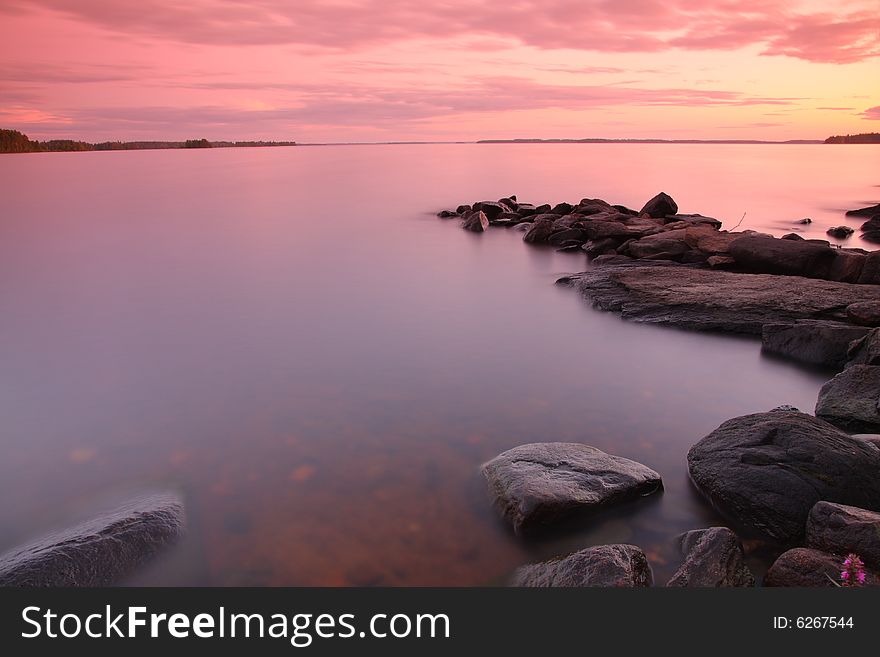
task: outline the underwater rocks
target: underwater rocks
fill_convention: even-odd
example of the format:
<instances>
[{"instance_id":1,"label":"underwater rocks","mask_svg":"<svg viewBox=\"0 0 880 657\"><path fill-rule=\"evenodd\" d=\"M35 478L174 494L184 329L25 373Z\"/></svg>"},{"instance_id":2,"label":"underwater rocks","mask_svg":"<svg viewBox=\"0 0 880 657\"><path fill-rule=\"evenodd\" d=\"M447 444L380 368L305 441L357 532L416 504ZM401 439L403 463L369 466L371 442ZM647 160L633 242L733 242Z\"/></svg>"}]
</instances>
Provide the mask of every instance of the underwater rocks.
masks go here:
<instances>
[{"instance_id":1,"label":"underwater rocks","mask_svg":"<svg viewBox=\"0 0 880 657\"><path fill-rule=\"evenodd\" d=\"M644 552L636 546L623 544L613 544L593 547L582 550L561 559L524 566L518 569L509 584L516 587L648 587L652 585L653 576Z\"/></svg>"}]
</instances>

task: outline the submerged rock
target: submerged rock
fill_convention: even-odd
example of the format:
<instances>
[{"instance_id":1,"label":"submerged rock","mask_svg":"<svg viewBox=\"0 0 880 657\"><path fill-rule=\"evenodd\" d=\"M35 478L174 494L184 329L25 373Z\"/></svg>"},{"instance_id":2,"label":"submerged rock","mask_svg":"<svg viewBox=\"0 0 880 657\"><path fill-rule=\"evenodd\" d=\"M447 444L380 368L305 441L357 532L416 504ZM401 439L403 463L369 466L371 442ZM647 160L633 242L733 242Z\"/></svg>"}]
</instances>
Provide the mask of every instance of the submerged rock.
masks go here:
<instances>
[{"instance_id":1,"label":"submerged rock","mask_svg":"<svg viewBox=\"0 0 880 657\"><path fill-rule=\"evenodd\" d=\"M750 587L755 585L755 579L745 562L741 543L732 531L724 527L714 527L707 529L689 531L681 537L680 549L685 556L685 561L668 582L667 587Z\"/></svg>"},{"instance_id":2,"label":"submerged rock","mask_svg":"<svg viewBox=\"0 0 880 657\"><path fill-rule=\"evenodd\" d=\"M811 509L806 528L806 541L808 547L840 555L856 552L868 567L880 571L880 513L850 506L821 501Z\"/></svg>"},{"instance_id":3,"label":"submerged rock","mask_svg":"<svg viewBox=\"0 0 880 657\"><path fill-rule=\"evenodd\" d=\"M816 411L816 415L831 423L848 431L867 433L880 431L880 366L852 364L825 384L820 391Z\"/></svg>"},{"instance_id":4,"label":"submerged rock","mask_svg":"<svg viewBox=\"0 0 880 657\"><path fill-rule=\"evenodd\" d=\"M533 443L519 446L504 452L482 466L494 504L501 514L510 522L517 533L528 532L546 528L575 514L603 509L609 506L662 491L662 482L659 474L640 463L609 454L590 446L577 443Z\"/></svg>"},{"instance_id":5,"label":"submerged rock","mask_svg":"<svg viewBox=\"0 0 880 657\"><path fill-rule=\"evenodd\" d=\"M181 499L173 494L156 494L135 499L116 509L66 530L50 534L0 556L0 586L29 587L100 587L114 584L144 564L161 549L181 536L184 526L184 508Z\"/></svg>"},{"instance_id":6,"label":"submerged rock","mask_svg":"<svg viewBox=\"0 0 880 657\"><path fill-rule=\"evenodd\" d=\"M824 552L809 548L794 548L782 554L771 566L764 577L763 585L773 587L834 587L840 584L843 558ZM878 577L876 573L866 570L866 580L865 585L874 586L878 584Z\"/></svg>"},{"instance_id":7,"label":"submerged rock","mask_svg":"<svg viewBox=\"0 0 880 657\"><path fill-rule=\"evenodd\" d=\"M876 510L880 509L880 452L864 441L853 438L825 421L803 413L788 411L772 411L738 417L727 421L692 447L687 456L690 476L697 489L706 496L716 509L737 526L752 533L764 535L783 543L793 542L803 538L807 516L817 501L826 500Z\"/></svg>"},{"instance_id":8,"label":"submerged rock","mask_svg":"<svg viewBox=\"0 0 880 657\"><path fill-rule=\"evenodd\" d=\"M800 320L794 324L782 323L768 323L763 326L762 335L762 347L764 351L806 363L841 368L847 363L850 343L865 336L869 329L845 323L825 320Z\"/></svg>"},{"instance_id":9,"label":"submerged rock","mask_svg":"<svg viewBox=\"0 0 880 657\"><path fill-rule=\"evenodd\" d=\"M518 569L512 578L511 586L520 587L650 587L653 582L653 576L644 552L636 546L623 544L613 544L587 548L561 559L524 566Z\"/></svg>"}]
</instances>

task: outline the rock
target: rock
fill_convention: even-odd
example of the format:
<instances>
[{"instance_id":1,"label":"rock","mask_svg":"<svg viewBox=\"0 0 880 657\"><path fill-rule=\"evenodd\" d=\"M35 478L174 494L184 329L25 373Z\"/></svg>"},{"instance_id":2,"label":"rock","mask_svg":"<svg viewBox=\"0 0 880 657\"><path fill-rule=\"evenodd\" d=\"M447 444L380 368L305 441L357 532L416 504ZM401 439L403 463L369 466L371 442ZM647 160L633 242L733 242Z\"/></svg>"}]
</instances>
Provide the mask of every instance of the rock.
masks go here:
<instances>
[{"instance_id":1,"label":"rock","mask_svg":"<svg viewBox=\"0 0 880 657\"><path fill-rule=\"evenodd\" d=\"M880 431L880 366L852 364L825 384L820 391L816 409L816 415L837 426L852 432L871 433Z\"/></svg>"},{"instance_id":2,"label":"rock","mask_svg":"<svg viewBox=\"0 0 880 657\"><path fill-rule=\"evenodd\" d=\"M869 331L866 335L850 344L847 355L848 359L847 367L858 364L876 366L880 366L880 329L876 328Z\"/></svg>"},{"instance_id":3,"label":"rock","mask_svg":"<svg viewBox=\"0 0 880 657\"><path fill-rule=\"evenodd\" d=\"M812 222L811 218L807 217L796 221L793 223L797 224L806 225L813 223Z\"/></svg>"},{"instance_id":4,"label":"rock","mask_svg":"<svg viewBox=\"0 0 880 657\"><path fill-rule=\"evenodd\" d=\"M487 230L489 226L489 221L486 214L482 210L477 210L471 212L465 219L462 225L464 229L475 232L483 232Z\"/></svg>"},{"instance_id":5,"label":"rock","mask_svg":"<svg viewBox=\"0 0 880 657\"><path fill-rule=\"evenodd\" d=\"M514 195L510 197L505 197L498 200L498 203L512 210L516 211L518 208L518 204Z\"/></svg>"},{"instance_id":6,"label":"rock","mask_svg":"<svg viewBox=\"0 0 880 657\"><path fill-rule=\"evenodd\" d=\"M851 283L857 283L861 275L866 258L865 254L841 249L836 252L836 255L832 263L829 275L829 280Z\"/></svg>"},{"instance_id":7,"label":"rock","mask_svg":"<svg viewBox=\"0 0 880 657\"><path fill-rule=\"evenodd\" d=\"M831 236L840 239L844 239L849 237L855 232L853 228L848 226L842 225L840 226L831 227L825 232Z\"/></svg>"},{"instance_id":8,"label":"rock","mask_svg":"<svg viewBox=\"0 0 880 657\"><path fill-rule=\"evenodd\" d=\"M608 454L588 445L573 443L533 443L519 446L504 452L482 466L482 471L487 480L494 505L513 526L516 534L542 529L577 513L600 510L612 505L649 495L662 490L661 478L656 472L637 462Z\"/></svg>"},{"instance_id":9,"label":"rock","mask_svg":"<svg viewBox=\"0 0 880 657\"><path fill-rule=\"evenodd\" d=\"M551 214L566 215L572 212L573 208L572 204L565 202L561 202L554 206L550 212Z\"/></svg>"},{"instance_id":10,"label":"rock","mask_svg":"<svg viewBox=\"0 0 880 657\"><path fill-rule=\"evenodd\" d=\"M807 548L794 548L782 554L771 566L764 577L763 584L770 587L836 587L840 582L843 558L838 557L818 550ZM878 584L878 578L876 574L866 570L866 585L872 586Z\"/></svg>"},{"instance_id":11,"label":"rock","mask_svg":"<svg viewBox=\"0 0 880 657\"><path fill-rule=\"evenodd\" d=\"M715 255L707 258L706 263L711 269L730 269L736 266L736 260L729 256Z\"/></svg>"},{"instance_id":12,"label":"rock","mask_svg":"<svg viewBox=\"0 0 880 657\"><path fill-rule=\"evenodd\" d=\"M770 237L751 235L736 239L729 245L729 253L743 269L751 273L763 273L824 279L829 278L832 263L835 258L835 251L828 246L807 241L782 240Z\"/></svg>"},{"instance_id":13,"label":"rock","mask_svg":"<svg viewBox=\"0 0 880 657\"><path fill-rule=\"evenodd\" d=\"M876 205L854 210L850 210L846 212L846 216L872 217L875 215L880 214L880 204Z\"/></svg>"},{"instance_id":14,"label":"rock","mask_svg":"<svg viewBox=\"0 0 880 657\"><path fill-rule=\"evenodd\" d=\"M876 230L873 230L862 233L861 238L864 242L865 241L872 243L880 243L880 229Z\"/></svg>"},{"instance_id":15,"label":"rock","mask_svg":"<svg viewBox=\"0 0 880 657\"><path fill-rule=\"evenodd\" d=\"M680 259L686 253L692 249L685 240L687 233L687 229L680 229L647 236L641 239L631 242L624 253L638 259L644 259L648 258L668 260Z\"/></svg>"},{"instance_id":16,"label":"rock","mask_svg":"<svg viewBox=\"0 0 880 657\"><path fill-rule=\"evenodd\" d=\"M748 532L763 535L782 543L791 543L803 538L807 516L817 501L825 500L872 509L880 509L880 479L876 474L880 465L880 452L863 441L855 439L824 421L803 413L788 411L774 411L738 417L727 421L692 447L688 454L688 467L692 481L720 513Z\"/></svg>"},{"instance_id":17,"label":"rock","mask_svg":"<svg viewBox=\"0 0 880 657\"><path fill-rule=\"evenodd\" d=\"M523 236L523 241L527 243L537 244L546 243L551 235L557 231L556 221L560 216L553 214L534 215L534 220L530 227Z\"/></svg>"},{"instance_id":18,"label":"rock","mask_svg":"<svg viewBox=\"0 0 880 657\"><path fill-rule=\"evenodd\" d=\"M180 498L172 494L155 494L135 499L107 513L63 531L50 534L0 556L0 586L23 587L101 587L115 584L144 564L163 548L181 535L184 527L184 507Z\"/></svg>"},{"instance_id":19,"label":"rock","mask_svg":"<svg viewBox=\"0 0 880 657\"><path fill-rule=\"evenodd\" d=\"M620 244L620 240L613 238L606 238L589 241L582 246L588 257L592 258L596 258L603 255L612 254L616 254L616 249Z\"/></svg>"},{"instance_id":20,"label":"rock","mask_svg":"<svg viewBox=\"0 0 880 657\"><path fill-rule=\"evenodd\" d=\"M518 231L526 232L532 227L532 223L525 221L525 222L513 225L513 230Z\"/></svg>"},{"instance_id":21,"label":"rock","mask_svg":"<svg viewBox=\"0 0 880 657\"><path fill-rule=\"evenodd\" d=\"M536 207L532 204L520 203L522 204L517 204L516 212L522 217L528 217L536 214Z\"/></svg>"},{"instance_id":22,"label":"rock","mask_svg":"<svg viewBox=\"0 0 880 657\"><path fill-rule=\"evenodd\" d=\"M490 221L492 221L504 212L510 212L511 208L498 202L490 201L483 201L479 203L479 210L483 212Z\"/></svg>"},{"instance_id":23,"label":"rock","mask_svg":"<svg viewBox=\"0 0 880 657\"><path fill-rule=\"evenodd\" d=\"M858 554L868 568L880 571L880 513L845 505L821 501L814 506L809 515L806 530L806 541L808 547L839 555Z\"/></svg>"},{"instance_id":24,"label":"rock","mask_svg":"<svg viewBox=\"0 0 880 657\"><path fill-rule=\"evenodd\" d=\"M524 566L518 569L512 578L511 586L522 587L650 587L653 582L653 576L645 554L641 549L632 545L614 544L587 548L561 559Z\"/></svg>"},{"instance_id":25,"label":"rock","mask_svg":"<svg viewBox=\"0 0 880 657\"><path fill-rule=\"evenodd\" d=\"M852 437L859 439L877 447L880 450L880 434L852 434Z\"/></svg>"},{"instance_id":26,"label":"rock","mask_svg":"<svg viewBox=\"0 0 880 657\"><path fill-rule=\"evenodd\" d=\"M860 325L870 327L876 327L880 326L880 302L874 301L855 302L847 306L846 311L847 319L851 322Z\"/></svg>"},{"instance_id":27,"label":"rock","mask_svg":"<svg viewBox=\"0 0 880 657\"><path fill-rule=\"evenodd\" d=\"M464 215L469 213L472 211L472 207L470 205L464 204L466 205L461 205L456 208L456 214L460 215Z\"/></svg>"},{"instance_id":28,"label":"rock","mask_svg":"<svg viewBox=\"0 0 880 657\"><path fill-rule=\"evenodd\" d=\"M548 204L543 204L541 205L536 207L535 210L535 214L543 214L550 213L552 207Z\"/></svg>"},{"instance_id":29,"label":"rock","mask_svg":"<svg viewBox=\"0 0 880 657\"><path fill-rule=\"evenodd\" d=\"M880 251L876 251L868 254L865 258L863 268L858 281L859 284L868 285L880 285Z\"/></svg>"},{"instance_id":30,"label":"rock","mask_svg":"<svg viewBox=\"0 0 880 657\"><path fill-rule=\"evenodd\" d=\"M787 404L783 404L772 409L770 412L782 411L801 412L798 408L792 405Z\"/></svg>"},{"instance_id":31,"label":"rock","mask_svg":"<svg viewBox=\"0 0 880 657\"><path fill-rule=\"evenodd\" d=\"M705 588L732 587L750 587L755 585L755 579L745 562L741 544L733 532L724 527L713 527L708 529L689 531L681 537L680 549L685 556L684 563L667 583L667 587L701 587Z\"/></svg>"},{"instance_id":32,"label":"rock","mask_svg":"<svg viewBox=\"0 0 880 657\"><path fill-rule=\"evenodd\" d=\"M564 242L569 241L576 241L581 244L588 240L586 231L575 228L571 228L552 234L548 239L549 244L560 245Z\"/></svg>"},{"instance_id":33,"label":"rock","mask_svg":"<svg viewBox=\"0 0 880 657\"><path fill-rule=\"evenodd\" d=\"M664 219L664 223L669 224L679 222L683 222L687 225L694 226L707 226L716 230L722 228L722 222L716 218L705 216L698 214L673 214L667 215Z\"/></svg>"},{"instance_id":34,"label":"rock","mask_svg":"<svg viewBox=\"0 0 880 657\"><path fill-rule=\"evenodd\" d=\"M838 368L843 368L847 361L850 344L866 335L869 329L845 323L825 320L801 320L793 324L783 323L768 323L763 326L762 335L762 347L764 351L783 356L801 362Z\"/></svg>"},{"instance_id":35,"label":"rock","mask_svg":"<svg viewBox=\"0 0 880 657\"><path fill-rule=\"evenodd\" d=\"M790 233L783 235L780 239L786 240L797 241L804 241L804 238L800 235L796 233Z\"/></svg>"},{"instance_id":36,"label":"rock","mask_svg":"<svg viewBox=\"0 0 880 657\"><path fill-rule=\"evenodd\" d=\"M638 322L667 324L689 329L756 334L760 336L764 323L792 323L800 319L826 319L842 321L846 319L844 308L857 301L880 301L880 288L803 278L735 273L692 268L670 263L652 263L616 260L581 273L566 277L560 282L576 288L599 309L619 312L623 317Z\"/></svg>"},{"instance_id":37,"label":"rock","mask_svg":"<svg viewBox=\"0 0 880 657\"><path fill-rule=\"evenodd\" d=\"M663 192L660 192L646 203L641 210L639 214L657 218L663 218L670 215L675 215L678 211L678 207L675 201L670 196Z\"/></svg>"},{"instance_id":38,"label":"rock","mask_svg":"<svg viewBox=\"0 0 880 657\"><path fill-rule=\"evenodd\" d=\"M863 231L876 231L880 230L880 214L874 216L870 219L862 224L860 228Z\"/></svg>"},{"instance_id":39,"label":"rock","mask_svg":"<svg viewBox=\"0 0 880 657\"><path fill-rule=\"evenodd\" d=\"M443 210L439 212L437 216L441 218L450 218L459 216L457 212L455 212L447 210Z\"/></svg>"},{"instance_id":40,"label":"rock","mask_svg":"<svg viewBox=\"0 0 880 657\"><path fill-rule=\"evenodd\" d=\"M620 213L633 216L637 216L639 214L638 211L632 209L622 205L616 204L610 207Z\"/></svg>"}]
</instances>

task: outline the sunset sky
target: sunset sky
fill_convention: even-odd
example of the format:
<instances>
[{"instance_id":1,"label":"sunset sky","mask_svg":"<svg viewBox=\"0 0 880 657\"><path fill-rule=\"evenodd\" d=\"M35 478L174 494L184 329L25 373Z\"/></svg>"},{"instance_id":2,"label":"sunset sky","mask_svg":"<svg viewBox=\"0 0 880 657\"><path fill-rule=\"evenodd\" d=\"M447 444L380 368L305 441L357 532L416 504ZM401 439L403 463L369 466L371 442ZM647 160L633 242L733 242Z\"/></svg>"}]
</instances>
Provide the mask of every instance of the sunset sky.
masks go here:
<instances>
[{"instance_id":1,"label":"sunset sky","mask_svg":"<svg viewBox=\"0 0 880 657\"><path fill-rule=\"evenodd\" d=\"M17 128L34 138L69 137L89 140L210 138L318 141L453 140L524 137L628 137L762 139L823 138L831 134L880 131L880 0L389 0L0 0L0 127Z\"/></svg>"}]
</instances>

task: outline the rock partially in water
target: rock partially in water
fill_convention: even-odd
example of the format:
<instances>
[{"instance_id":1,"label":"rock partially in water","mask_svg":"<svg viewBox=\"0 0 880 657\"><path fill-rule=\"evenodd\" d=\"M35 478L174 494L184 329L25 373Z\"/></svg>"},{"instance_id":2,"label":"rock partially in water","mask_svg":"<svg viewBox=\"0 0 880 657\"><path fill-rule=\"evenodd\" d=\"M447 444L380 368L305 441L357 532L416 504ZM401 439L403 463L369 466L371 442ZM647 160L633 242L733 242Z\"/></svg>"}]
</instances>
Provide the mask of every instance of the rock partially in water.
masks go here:
<instances>
[{"instance_id":1,"label":"rock partially in water","mask_svg":"<svg viewBox=\"0 0 880 657\"><path fill-rule=\"evenodd\" d=\"M555 214L540 214L533 217L533 222L523 236L523 241L527 243L538 244L546 244L552 234L559 231L556 222L560 217Z\"/></svg>"},{"instance_id":2,"label":"rock partially in water","mask_svg":"<svg viewBox=\"0 0 880 657\"><path fill-rule=\"evenodd\" d=\"M727 421L692 447L688 454L688 468L693 483L715 508L737 526L750 533L763 535L782 543L791 543L803 538L807 516L817 501L826 500L880 511L880 452L864 441L856 439L824 421L803 413L788 411L772 411L738 417Z\"/></svg>"},{"instance_id":3,"label":"rock partially in water","mask_svg":"<svg viewBox=\"0 0 880 657\"><path fill-rule=\"evenodd\" d=\"M867 566L875 570L880 570L880 513L850 506L821 501L814 506L809 515L806 530L806 541L808 547L840 555L852 553L858 554Z\"/></svg>"},{"instance_id":4,"label":"rock partially in water","mask_svg":"<svg viewBox=\"0 0 880 657\"><path fill-rule=\"evenodd\" d=\"M842 368L846 364L851 343L865 336L869 332L867 328L845 323L825 320L800 320L794 324L782 323L764 324L762 334L762 347L764 351L786 357L801 362L838 368Z\"/></svg>"},{"instance_id":5,"label":"rock partially in water","mask_svg":"<svg viewBox=\"0 0 880 657\"><path fill-rule=\"evenodd\" d=\"M800 276L811 278L828 279L836 253L827 243L819 243L807 240L801 241L783 240L768 236L754 235L747 235L731 242L729 252L743 270L750 273Z\"/></svg>"},{"instance_id":6,"label":"rock partially in water","mask_svg":"<svg viewBox=\"0 0 880 657\"><path fill-rule=\"evenodd\" d=\"M825 232L831 236L840 239L845 239L851 236L855 231L852 227L841 225L839 226L831 227Z\"/></svg>"},{"instance_id":7,"label":"rock partially in water","mask_svg":"<svg viewBox=\"0 0 880 657\"><path fill-rule=\"evenodd\" d=\"M704 588L731 587L750 587L755 585L755 579L745 562L741 543L732 531L724 527L714 527L707 529L689 531L681 537L680 548L685 557L684 562L667 584L668 587L700 587Z\"/></svg>"},{"instance_id":8,"label":"rock partially in water","mask_svg":"<svg viewBox=\"0 0 880 657\"><path fill-rule=\"evenodd\" d=\"M661 192L645 203L639 214L646 215L655 218L663 218L667 216L677 214L678 210L678 205L668 194Z\"/></svg>"},{"instance_id":9,"label":"rock partially in water","mask_svg":"<svg viewBox=\"0 0 880 657\"><path fill-rule=\"evenodd\" d=\"M880 326L880 301L870 301L866 302L857 302L849 305L846 309L847 319L852 323L864 326L875 327Z\"/></svg>"},{"instance_id":10,"label":"rock partially in water","mask_svg":"<svg viewBox=\"0 0 880 657\"><path fill-rule=\"evenodd\" d=\"M757 274L745 274L695 268L669 263L651 263L613 259L588 271L562 278L559 282L576 288L599 309L618 312L626 319L639 322L667 324L694 330L746 333L760 335L765 323L792 323L802 319L822 319L846 321L845 307L858 301L880 301L880 287L855 285L814 279Z\"/></svg>"},{"instance_id":11,"label":"rock partially in water","mask_svg":"<svg viewBox=\"0 0 880 657\"><path fill-rule=\"evenodd\" d=\"M824 552L809 548L794 548L782 554L771 566L764 577L763 585L773 587L835 587L840 583L843 558ZM866 570L866 580L865 585L875 586L880 582L876 573Z\"/></svg>"},{"instance_id":12,"label":"rock partially in water","mask_svg":"<svg viewBox=\"0 0 880 657\"><path fill-rule=\"evenodd\" d=\"M653 470L637 462L609 454L590 446L577 443L533 443L519 446L504 452L482 466L495 507L510 522L517 533L531 532L549 527L576 514L599 510L620 503L655 493L663 489L660 475Z\"/></svg>"},{"instance_id":13,"label":"rock partially in water","mask_svg":"<svg viewBox=\"0 0 880 657\"><path fill-rule=\"evenodd\" d=\"M880 214L880 204L875 205L859 209L851 210L847 211L846 214L848 216L867 217L872 217L876 215Z\"/></svg>"},{"instance_id":14,"label":"rock partially in water","mask_svg":"<svg viewBox=\"0 0 880 657\"><path fill-rule=\"evenodd\" d=\"M483 232L487 230L489 226L489 221L486 214L481 210L476 210L467 215L462 223L462 227L467 230L474 232Z\"/></svg>"},{"instance_id":15,"label":"rock partially in water","mask_svg":"<svg viewBox=\"0 0 880 657\"><path fill-rule=\"evenodd\" d=\"M524 566L518 569L512 578L511 586L520 587L650 587L653 582L653 576L644 552L636 546L623 544L613 544L587 548L561 559Z\"/></svg>"},{"instance_id":16,"label":"rock partially in water","mask_svg":"<svg viewBox=\"0 0 880 657\"><path fill-rule=\"evenodd\" d=\"M97 587L113 585L132 573L183 533L185 519L183 502L175 494L155 494L135 499L120 507L66 530L50 534L0 556L0 586L27 587Z\"/></svg>"},{"instance_id":17,"label":"rock partially in water","mask_svg":"<svg viewBox=\"0 0 880 657\"><path fill-rule=\"evenodd\" d=\"M816 415L837 426L852 432L870 433L880 431L880 366L852 364L829 381L822 387L816 408Z\"/></svg>"}]
</instances>

